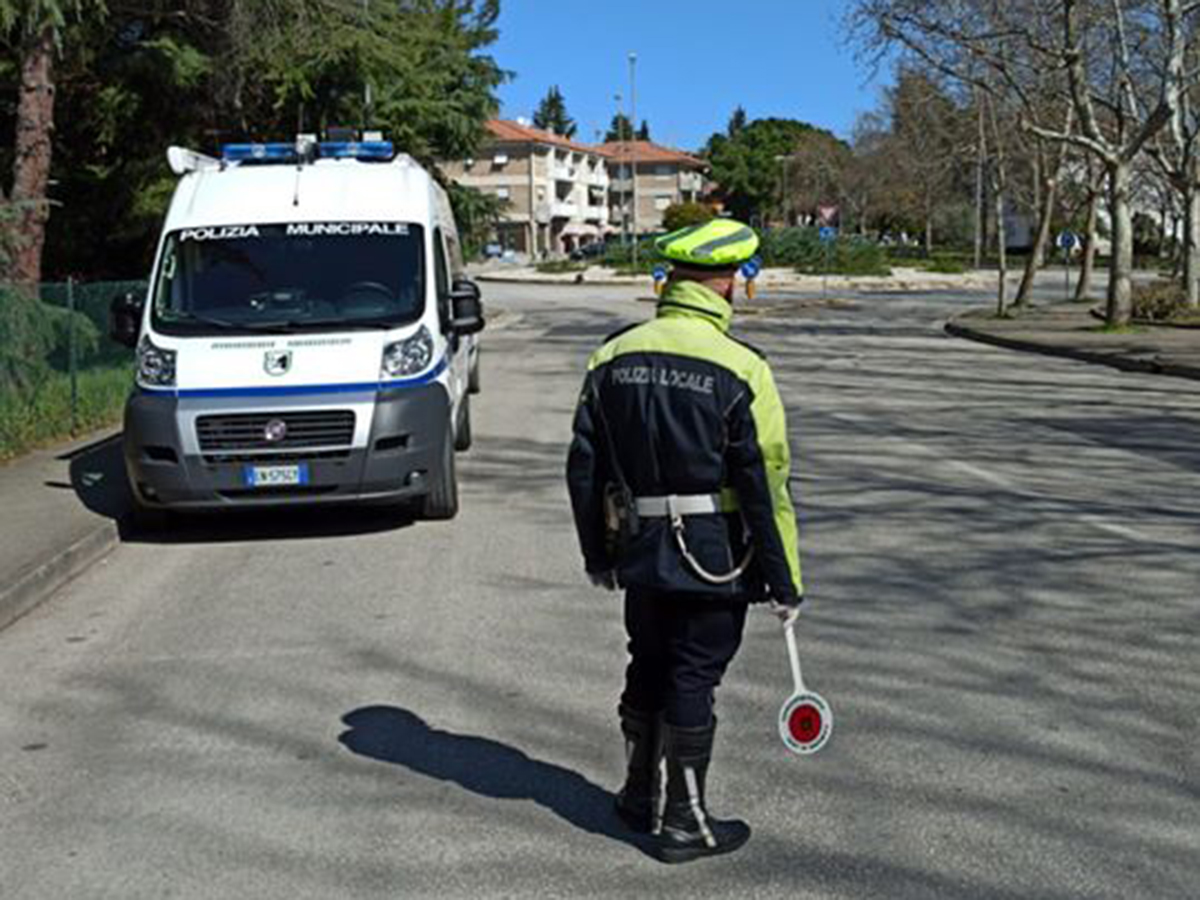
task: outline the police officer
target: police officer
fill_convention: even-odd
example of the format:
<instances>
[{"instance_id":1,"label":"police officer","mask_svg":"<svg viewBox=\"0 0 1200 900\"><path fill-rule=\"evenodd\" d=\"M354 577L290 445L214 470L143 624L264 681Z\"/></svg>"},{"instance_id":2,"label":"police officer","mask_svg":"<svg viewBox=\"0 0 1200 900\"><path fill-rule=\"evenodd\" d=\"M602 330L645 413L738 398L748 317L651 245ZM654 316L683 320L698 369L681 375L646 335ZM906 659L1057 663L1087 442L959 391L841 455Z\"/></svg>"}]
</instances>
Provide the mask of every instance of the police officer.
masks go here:
<instances>
[{"instance_id":1,"label":"police officer","mask_svg":"<svg viewBox=\"0 0 1200 900\"><path fill-rule=\"evenodd\" d=\"M615 804L620 817L635 830L655 833L655 854L665 862L681 862L735 850L748 840L751 828L742 820L716 820L706 811L705 786L716 726L712 695L740 645L749 603L764 602L788 625L803 598L795 516L788 486L790 458L784 412L768 363L757 351L729 335L736 275L759 246L753 229L732 220L721 219L673 232L657 240L658 251L674 266L654 319L614 334L592 355L575 419L566 476L587 573L596 585L625 588L625 619L630 657L619 712L629 768ZM665 803L661 774L665 757Z\"/></svg>"}]
</instances>

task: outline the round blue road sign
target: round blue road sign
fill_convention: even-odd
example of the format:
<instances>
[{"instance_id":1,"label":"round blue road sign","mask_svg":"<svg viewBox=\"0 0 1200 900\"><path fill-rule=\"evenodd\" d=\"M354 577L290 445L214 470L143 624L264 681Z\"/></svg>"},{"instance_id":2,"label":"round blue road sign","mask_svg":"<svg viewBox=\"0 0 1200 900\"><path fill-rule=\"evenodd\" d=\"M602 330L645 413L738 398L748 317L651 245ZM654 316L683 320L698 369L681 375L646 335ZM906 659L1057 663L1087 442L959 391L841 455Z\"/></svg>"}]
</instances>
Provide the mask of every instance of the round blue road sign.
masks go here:
<instances>
[{"instance_id":1,"label":"round blue road sign","mask_svg":"<svg viewBox=\"0 0 1200 900\"><path fill-rule=\"evenodd\" d=\"M664 266L656 266L653 271L653 279L656 281L664 281L667 277L667 272Z\"/></svg>"},{"instance_id":2,"label":"round blue road sign","mask_svg":"<svg viewBox=\"0 0 1200 900\"><path fill-rule=\"evenodd\" d=\"M1067 251L1072 250L1076 246L1077 240L1076 235L1069 231L1064 231L1059 234L1057 240L1057 246L1061 249Z\"/></svg>"},{"instance_id":3,"label":"round blue road sign","mask_svg":"<svg viewBox=\"0 0 1200 900\"><path fill-rule=\"evenodd\" d=\"M819 239L823 242L832 242L837 237L837 228L830 226L824 226L819 229Z\"/></svg>"}]
</instances>

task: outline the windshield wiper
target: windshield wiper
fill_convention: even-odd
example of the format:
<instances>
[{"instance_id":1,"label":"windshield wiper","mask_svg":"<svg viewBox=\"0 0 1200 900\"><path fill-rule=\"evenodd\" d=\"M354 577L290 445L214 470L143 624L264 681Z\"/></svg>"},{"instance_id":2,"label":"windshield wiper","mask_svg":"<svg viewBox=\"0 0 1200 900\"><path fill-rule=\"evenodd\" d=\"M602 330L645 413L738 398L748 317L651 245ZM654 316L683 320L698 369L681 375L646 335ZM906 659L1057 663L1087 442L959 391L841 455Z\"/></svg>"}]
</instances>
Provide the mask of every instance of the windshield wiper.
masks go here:
<instances>
[{"instance_id":1,"label":"windshield wiper","mask_svg":"<svg viewBox=\"0 0 1200 900\"><path fill-rule=\"evenodd\" d=\"M405 323L392 318L353 318L349 319L333 319L289 320L284 324L290 328L324 328L349 330L360 329L378 330L395 328Z\"/></svg>"},{"instance_id":2,"label":"windshield wiper","mask_svg":"<svg viewBox=\"0 0 1200 900\"><path fill-rule=\"evenodd\" d=\"M170 324L182 322L205 325L231 331L249 331L253 332L268 331L287 333L290 329L292 323L284 322L238 322L186 312L177 312L163 319Z\"/></svg>"}]
</instances>

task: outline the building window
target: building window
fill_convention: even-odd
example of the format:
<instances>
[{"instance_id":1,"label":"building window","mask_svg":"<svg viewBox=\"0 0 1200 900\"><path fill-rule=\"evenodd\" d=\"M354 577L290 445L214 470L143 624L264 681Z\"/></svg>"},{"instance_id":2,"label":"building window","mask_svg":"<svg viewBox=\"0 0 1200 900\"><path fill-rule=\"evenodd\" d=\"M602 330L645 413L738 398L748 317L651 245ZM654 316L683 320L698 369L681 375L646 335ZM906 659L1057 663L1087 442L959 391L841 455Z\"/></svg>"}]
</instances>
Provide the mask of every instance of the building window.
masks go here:
<instances>
[{"instance_id":1,"label":"building window","mask_svg":"<svg viewBox=\"0 0 1200 900\"><path fill-rule=\"evenodd\" d=\"M498 167L501 167L507 165L509 161L509 156L505 153L496 153L493 157L493 164Z\"/></svg>"},{"instance_id":2,"label":"building window","mask_svg":"<svg viewBox=\"0 0 1200 900\"><path fill-rule=\"evenodd\" d=\"M673 174L673 167L668 164L660 164L655 166L654 174L658 176L669 176Z\"/></svg>"}]
</instances>

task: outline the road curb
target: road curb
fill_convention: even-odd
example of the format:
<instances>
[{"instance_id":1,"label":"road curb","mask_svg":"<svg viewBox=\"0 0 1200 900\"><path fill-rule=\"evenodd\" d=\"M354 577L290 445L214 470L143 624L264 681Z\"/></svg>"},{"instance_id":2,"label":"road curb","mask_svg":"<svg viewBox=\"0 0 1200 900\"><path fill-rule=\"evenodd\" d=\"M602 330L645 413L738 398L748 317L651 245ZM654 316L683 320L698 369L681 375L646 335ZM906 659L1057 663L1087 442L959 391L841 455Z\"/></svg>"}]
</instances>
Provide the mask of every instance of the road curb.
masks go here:
<instances>
[{"instance_id":1,"label":"road curb","mask_svg":"<svg viewBox=\"0 0 1200 900\"><path fill-rule=\"evenodd\" d=\"M0 630L4 629L47 599L63 586L109 554L119 544L119 530L116 523L110 520L99 524L89 533L36 567L7 584L0 585Z\"/></svg>"},{"instance_id":2,"label":"road curb","mask_svg":"<svg viewBox=\"0 0 1200 900\"><path fill-rule=\"evenodd\" d=\"M483 283L567 287L590 286L628 286L639 287L653 282L649 276L642 276L622 279L612 278L586 279L579 281L563 279L548 279L513 277L482 273L475 276L475 280Z\"/></svg>"},{"instance_id":3,"label":"road curb","mask_svg":"<svg viewBox=\"0 0 1200 900\"><path fill-rule=\"evenodd\" d=\"M952 319L944 325L945 332L952 336L1013 350L1063 358L1111 367L1119 370L1184 378L1192 380L1200 380L1200 368L1181 364L1165 363L1152 359L1138 359L1029 340L998 335L975 329L963 324L958 320Z\"/></svg>"}]
</instances>

